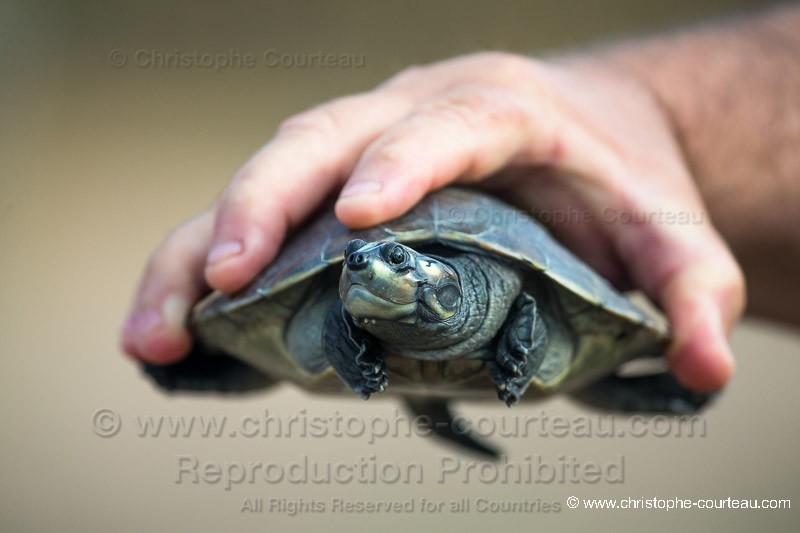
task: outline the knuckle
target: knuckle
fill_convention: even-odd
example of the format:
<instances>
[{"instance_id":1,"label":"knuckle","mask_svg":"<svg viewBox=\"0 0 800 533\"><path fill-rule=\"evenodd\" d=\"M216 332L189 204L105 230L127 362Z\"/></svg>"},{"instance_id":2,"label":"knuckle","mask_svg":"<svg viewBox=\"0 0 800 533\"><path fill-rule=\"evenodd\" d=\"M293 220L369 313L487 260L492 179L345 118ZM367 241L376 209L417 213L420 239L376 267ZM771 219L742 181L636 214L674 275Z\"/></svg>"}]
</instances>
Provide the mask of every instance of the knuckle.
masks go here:
<instances>
[{"instance_id":1,"label":"knuckle","mask_svg":"<svg viewBox=\"0 0 800 533\"><path fill-rule=\"evenodd\" d=\"M515 100L504 88L486 84L460 85L441 97L429 103L419 110L420 117L430 118L448 123L460 128L466 128L476 130L491 124L515 124L527 119L523 107L512 104Z\"/></svg>"},{"instance_id":2,"label":"knuckle","mask_svg":"<svg viewBox=\"0 0 800 533\"><path fill-rule=\"evenodd\" d=\"M500 82L515 82L521 78L529 78L536 69L539 64L537 60L511 53L503 52L490 51L476 53L472 57L476 64L476 71L489 73L492 78Z\"/></svg>"},{"instance_id":3,"label":"knuckle","mask_svg":"<svg viewBox=\"0 0 800 533\"><path fill-rule=\"evenodd\" d=\"M175 246L175 242L180 242L173 237L177 234L174 231L167 236L150 256L147 261L145 267L145 279L152 279L156 277L171 263L170 258Z\"/></svg>"},{"instance_id":4,"label":"knuckle","mask_svg":"<svg viewBox=\"0 0 800 533\"><path fill-rule=\"evenodd\" d=\"M253 161L252 159L243 166L238 169L233 177L219 193L214 202L213 209L217 220L237 202L237 191L241 190L248 183L254 178L254 172L252 171Z\"/></svg>"},{"instance_id":5,"label":"knuckle","mask_svg":"<svg viewBox=\"0 0 800 533\"><path fill-rule=\"evenodd\" d=\"M195 244L193 239L186 238L191 236L191 226L195 220L194 218L169 232L148 259L146 264L145 271L147 277L155 276L174 265L176 257L184 257L188 255Z\"/></svg>"},{"instance_id":6,"label":"knuckle","mask_svg":"<svg viewBox=\"0 0 800 533\"><path fill-rule=\"evenodd\" d=\"M385 88L394 88L417 83L420 80L424 78L429 70L429 67L420 65L412 65L405 68L392 76L379 87Z\"/></svg>"},{"instance_id":7,"label":"knuckle","mask_svg":"<svg viewBox=\"0 0 800 533\"><path fill-rule=\"evenodd\" d=\"M396 165L408 159L413 154L417 152L419 148L416 144L406 139L396 138L387 140L374 147L368 155L370 160L380 166L391 166Z\"/></svg>"},{"instance_id":8,"label":"knuckle","mask_svg":"<svg viewBox=\"0 0 800 533\"><path fill-rule=\"evenodd\" d=\"M217 206L213 233L217 239L223 236L243 238L253 232L266 232L281 231L287 223L288 212L291 212L290 197L287 193L284 185L266 177L259 169L255 168L242 169L239 175L224 192Z\"/></svg>"},{"instance_id":9,"label":"knuckle","mask_svg":"<svg viewBox=\"0 0 800 533\"><path fill-rule=\"evenodd\" d=\"M467 127L474 130L490 111L494 104L482 88L470 88L462 87L434 101L425 106L419 113L424 116L452 123L459 127Z\"/></svg>"},{"instance_id":10,"label":"knuckle","mask_svg":"<svg viewBox=\"0 0 800 533\"><path fill-rule=\"evenodd\" d=\"M240 171L221 196L217 208L216 225L217 230L222 225L228 224L235 220L248 220L258 205L268 201L262 195L253 193L260 175L248 167Z\"/></svg>"},{"instance_id":11,"label":"knuckle","mask_svg":"<svg viewBox=\"0 0 800 533\"><path fill-rule=\"evenodd\" d=\"M341 130L341 120L337 113L329 106L322 106L298 114L290 117L281 122L278 128L277 132L279 136L283 136L302 135L302 136L323 141L331 138L335 136L337 132Z\"/></svg>"},{"instance_id":12,"label":"knuckle","mask_svg":"<svg viewBox=\"0 0 800 533\"><path fill-rule=\"evenodd\" d=\"M522 57L512 53L500 51L483 51L470 55L472 60L484 66L491 65L495 69L502 69L513 65L517 65L524 60Z\"/></svg>"}]
</instances>

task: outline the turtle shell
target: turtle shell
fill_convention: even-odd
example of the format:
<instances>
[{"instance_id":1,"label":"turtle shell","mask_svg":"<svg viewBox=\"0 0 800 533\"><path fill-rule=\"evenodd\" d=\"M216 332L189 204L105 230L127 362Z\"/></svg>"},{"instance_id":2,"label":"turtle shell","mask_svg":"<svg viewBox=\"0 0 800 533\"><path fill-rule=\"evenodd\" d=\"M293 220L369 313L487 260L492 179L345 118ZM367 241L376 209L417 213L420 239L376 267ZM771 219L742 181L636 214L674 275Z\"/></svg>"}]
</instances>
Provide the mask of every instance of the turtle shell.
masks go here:
<instances>
[{"instance_id":1,"label":"turtle shell","mask_svg":"<svg viewBox=\"0 0 800 533\"><path fill-rule=\"evenodd\" d=\"M318 294L322 285L336 283L346 244L355 237L368 241L396 241L414 247L436 245L498 256L517 264L527 275L545 278L558 296L576 338L575 356L564 367L551 369L549 377L532 389L545 394L595 380L628 360L643 356L660 355L669 339L669 331L665 321L658 313L618 292L605 280L557 242L541 224L525 213L495 198L473 190L447 188L431 194L405 215L376 227L354 231L342 225L329 208L287 241L276 259L244 289L232 295L213 293L195 307L191 320L192 331L204 343L241 359L276 378L288 379L308 389L323 391L346 391L331 369L315 374L302 369L285 343L285 329L297 310ZM390 375L390 390L418 392L423 389L441 391L444 383L450 391L494 395L494 387L486 372L481 373L471 366L485 362L467 361L419 362L419 370L404 369L387 359ZM322 324L308 324L311 336L320 330ZM438 368L421 368L432 364ZM392 379L393 365L397 375Z\"/></svg>"}]
</instances>

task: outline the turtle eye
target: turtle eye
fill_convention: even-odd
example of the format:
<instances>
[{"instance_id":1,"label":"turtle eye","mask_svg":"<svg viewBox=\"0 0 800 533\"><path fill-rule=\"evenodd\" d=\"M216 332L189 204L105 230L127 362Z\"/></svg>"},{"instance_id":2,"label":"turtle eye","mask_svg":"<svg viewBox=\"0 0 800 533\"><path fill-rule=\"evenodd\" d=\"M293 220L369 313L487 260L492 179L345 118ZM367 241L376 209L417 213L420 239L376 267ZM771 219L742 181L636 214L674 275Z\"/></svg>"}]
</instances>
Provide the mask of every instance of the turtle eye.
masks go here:
<instances>
[{"instance_id":1,"label":"turtle eye","mask_svg":"<svg viewBox=\"0 0 800 533\"><path fill-rule=\"evenodd\" d=\"M394 265L400 265L406 261L406 253L401 246L393 246L389 251L387 257L390 263Z\"/></svg>"}]
</instances>

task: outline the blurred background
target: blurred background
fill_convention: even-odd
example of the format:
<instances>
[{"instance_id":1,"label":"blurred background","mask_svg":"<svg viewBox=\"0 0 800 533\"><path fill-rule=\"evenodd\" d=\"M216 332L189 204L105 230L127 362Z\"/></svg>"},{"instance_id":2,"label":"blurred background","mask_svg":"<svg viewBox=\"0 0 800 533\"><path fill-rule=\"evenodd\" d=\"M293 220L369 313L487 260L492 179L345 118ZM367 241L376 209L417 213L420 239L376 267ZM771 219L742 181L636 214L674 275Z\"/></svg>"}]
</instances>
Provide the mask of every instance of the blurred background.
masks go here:
<instances>
[{"instance_id":1,"label":"blurred background","mask_svg":"<svg viewBox=\"0 0 800 533\"><path fill-rule=\"evenodd\" d=\"M399 531L419 526L467 531L526 528L611 530L623 523L632 529L798 530L798 510L587 511L566 509L565 498L789 498L800 507L800 468L797 463L800 333L748 319L734 332L733 344L740 366L734 382L705 417L707 432L703 438L492 438L516 461L531 453L553 462L561 455L599 462L625 457L624 483L486 484L434 479L437 456L453 453L424 438L379 439L374 445L357 438L139 438L133 417L151 415L215 415L288 417L299 413L393 418L397 405L391 399L364 403L345 398L312 397L288 386L245 398L169 397L155 390L117 348L117 333L146 257L170 229L206 206L248 156L269 138L280 119L322 101L373 86L405 66L487 48L532 53L650 32L755 7L756 1L559 0L480 2L226 2L224 6L193 2L50 2L7 0L0 4L0 348L0 409L3 415L0 448L0 529L11 531L261 530L286 527ZM175 483L176 455L195 455L202 461L291 463L304 455L319 461L350 461L375 454L379 461L424 463L428 467L424 484L249 484L227 491L218 484ZM485 498L499 501L534 500L560 502L561 512L354 514L242 513L245 498L329 499L334 497L383 500ZM255 66L159 68L155 58L174 52L256 57ZM353 57L353 67L269 66L261 60L269 50L279 55L330 53ZM92 414L105 407L121 415L122 427L113 438L100 438L92 430ZM581 414L580 407L559 400L520 408L518 413ZM471 416L507 416L502 406L460 405L460 411Z\"/></svg>"}]
</instances>

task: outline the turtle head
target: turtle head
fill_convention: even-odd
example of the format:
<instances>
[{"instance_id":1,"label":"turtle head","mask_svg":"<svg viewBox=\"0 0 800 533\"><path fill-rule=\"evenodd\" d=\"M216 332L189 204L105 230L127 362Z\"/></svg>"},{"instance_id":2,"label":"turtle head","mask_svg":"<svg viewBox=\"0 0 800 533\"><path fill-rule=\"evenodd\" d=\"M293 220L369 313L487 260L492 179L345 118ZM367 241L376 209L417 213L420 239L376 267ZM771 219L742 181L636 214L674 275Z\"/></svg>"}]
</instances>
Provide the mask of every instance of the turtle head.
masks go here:
<instances>
[{"instance_id":1,"label":"turtle head","mask_svg":"<svg viewBox=\"0 0 800 533\"><path fill-rule=\"evenodd\" d=\"M349 242L343 255L345 259L339 287L339 293L345 308L358 321L384 320L408 323L443 321L453 316L461 305L462 295L458 277L454 269L438 259L421 254L406 246L395 242L367 242L357 239Z\"/></svg>"}]
</instances>

